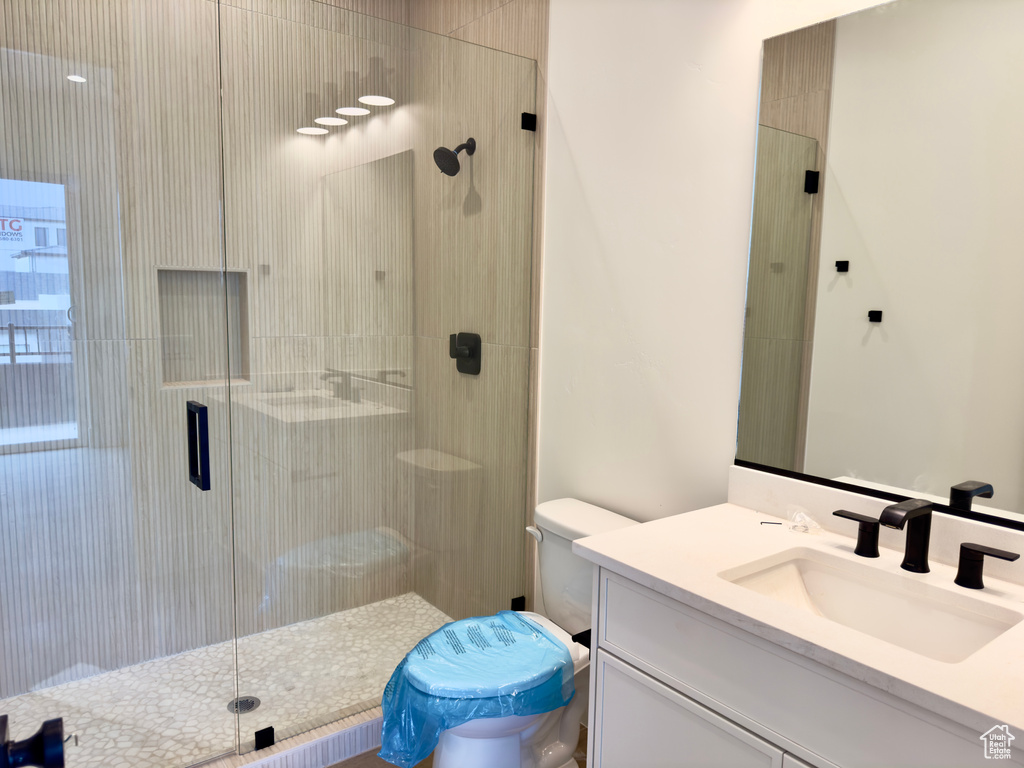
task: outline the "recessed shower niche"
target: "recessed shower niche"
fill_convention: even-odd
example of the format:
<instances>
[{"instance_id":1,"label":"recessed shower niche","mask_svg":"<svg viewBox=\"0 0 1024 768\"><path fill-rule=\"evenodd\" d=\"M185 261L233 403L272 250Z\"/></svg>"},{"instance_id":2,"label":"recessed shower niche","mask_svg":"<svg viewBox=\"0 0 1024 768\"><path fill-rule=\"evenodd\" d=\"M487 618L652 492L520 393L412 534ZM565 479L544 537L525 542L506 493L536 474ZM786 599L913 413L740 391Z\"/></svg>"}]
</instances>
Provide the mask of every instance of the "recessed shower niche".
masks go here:
<instances>
[{"instance_id":1,"label":"recessed shower niche","mask_svg":"<svg viewBox=\"0 0 1024 768\"><path fill-rule=\"evenodd\" d=\"M247 274L243 271L232 271L184 269L157 269L160 320L162 380L165 387L201 384L223 384L225 368L232 381L249 380Z\"/></svg>"}]
</instances>

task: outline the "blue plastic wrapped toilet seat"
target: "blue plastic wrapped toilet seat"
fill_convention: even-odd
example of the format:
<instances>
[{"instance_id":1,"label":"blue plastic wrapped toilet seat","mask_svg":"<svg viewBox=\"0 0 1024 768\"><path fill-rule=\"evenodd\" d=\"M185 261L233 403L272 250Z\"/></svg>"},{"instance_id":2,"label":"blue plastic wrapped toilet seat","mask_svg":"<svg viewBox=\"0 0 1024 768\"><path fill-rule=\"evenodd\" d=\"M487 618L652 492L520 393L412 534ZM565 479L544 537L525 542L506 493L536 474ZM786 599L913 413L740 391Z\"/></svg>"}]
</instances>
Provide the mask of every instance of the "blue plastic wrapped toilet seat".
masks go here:
<instances>
[{"instance_id":1,"label":"blue plastic wrapped toilet seat","mask_svg":"<svg viewBox=\"0 0 1024 768\"><path fill-rule=\"evenodd\" d=\"M380 757L395 765L410 768L428 756L435 749L441 732L475 719L542 714L567 705L574 695L573 664L568 648L544 628L512 611L503 611L493 616L471 618L449 623L420 641L398 666L385 688L382 703L384 713Z\"/></svg>"}]
</instances>

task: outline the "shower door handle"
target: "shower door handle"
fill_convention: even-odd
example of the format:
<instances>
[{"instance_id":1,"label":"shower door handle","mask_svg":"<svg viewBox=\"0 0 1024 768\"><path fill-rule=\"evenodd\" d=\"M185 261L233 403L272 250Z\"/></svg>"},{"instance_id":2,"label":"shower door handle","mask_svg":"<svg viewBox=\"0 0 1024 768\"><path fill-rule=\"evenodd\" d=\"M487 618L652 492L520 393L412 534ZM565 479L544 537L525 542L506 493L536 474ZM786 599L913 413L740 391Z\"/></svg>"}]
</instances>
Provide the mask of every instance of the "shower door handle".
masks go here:
<instances>
[{"instance_id":1,"label":"shower door handle","mask_svg":"<svg viewBox=\"0 0 1024 768\"><path fill-rule=\"evenodd\" d=\"M207 407L195 401L187 401L189 477L190 481L202 491L210 491L209 433Z\"/></svg>"}]
</instances>

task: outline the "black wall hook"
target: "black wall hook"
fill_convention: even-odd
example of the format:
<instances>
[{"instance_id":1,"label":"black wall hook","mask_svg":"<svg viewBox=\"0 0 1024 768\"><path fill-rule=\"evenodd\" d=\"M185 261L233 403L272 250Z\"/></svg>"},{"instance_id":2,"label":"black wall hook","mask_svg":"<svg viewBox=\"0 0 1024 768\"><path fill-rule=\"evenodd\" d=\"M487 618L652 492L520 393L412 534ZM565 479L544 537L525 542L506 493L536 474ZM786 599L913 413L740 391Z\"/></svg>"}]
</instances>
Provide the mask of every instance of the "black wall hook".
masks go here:
<instances>
[{"instance_id":1,"label":"black wall hook","mask_svg":"<svg viewBox=\"0 0 1024 768\"><path fill-rule=\"evenodd\" d=\"M457 370L461 373L472 375L479 375L481 366L481 338L479 334L464 332L450 335L449 344L450 357L456 360Z\"/></svg>"}]
</instances>

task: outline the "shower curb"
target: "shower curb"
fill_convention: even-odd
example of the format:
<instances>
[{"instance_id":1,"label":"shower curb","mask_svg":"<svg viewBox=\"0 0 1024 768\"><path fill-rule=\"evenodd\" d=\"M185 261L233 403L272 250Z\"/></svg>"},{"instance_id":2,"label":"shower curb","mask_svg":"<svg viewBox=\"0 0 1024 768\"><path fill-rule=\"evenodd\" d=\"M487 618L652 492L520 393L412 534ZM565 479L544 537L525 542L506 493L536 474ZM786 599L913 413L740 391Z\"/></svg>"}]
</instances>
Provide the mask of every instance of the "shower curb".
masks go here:
<instances>
[{"instance_id":1,"label":"shower curb","mask_svg":"<svg viewBox=\"0 0 1024 768\"><path fill-rule=\"evenodd\" d=\"M295 747L248 764L253 768L326 768L342 761L379 748L381 744L382 717L378 717L374 719L319 738L314 741Z\"/></svg>"},{"instance_id":2,"label":"shower curb","mask_svg":"<svg viewBox=\"0 0 1024 768\"><path fill-rule=\"evenodd\" d=\"M376 714L373 718L334 731L323 733L332 726L325 726L315 731L280 742L268 749L269 754L258 757L252 751L242 755L227 756L200 764L205 768L328 768L342 761L379 749L381 742L382 714ZM301 742L289 747L289 741Z\"/></svg>"}]
</instances>

